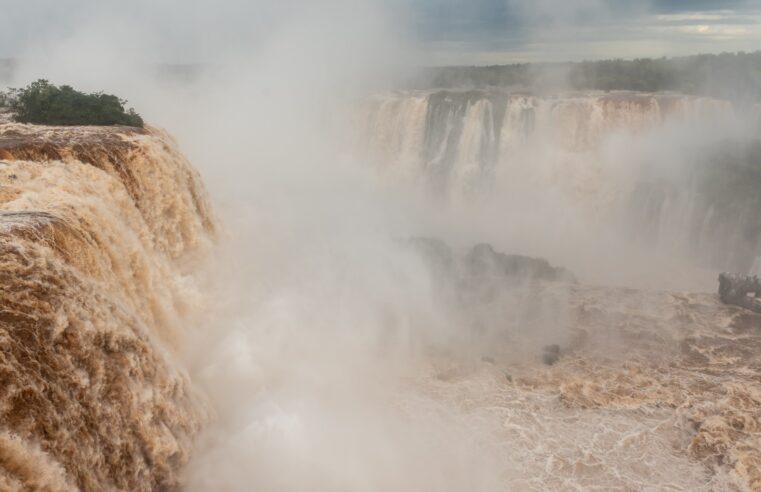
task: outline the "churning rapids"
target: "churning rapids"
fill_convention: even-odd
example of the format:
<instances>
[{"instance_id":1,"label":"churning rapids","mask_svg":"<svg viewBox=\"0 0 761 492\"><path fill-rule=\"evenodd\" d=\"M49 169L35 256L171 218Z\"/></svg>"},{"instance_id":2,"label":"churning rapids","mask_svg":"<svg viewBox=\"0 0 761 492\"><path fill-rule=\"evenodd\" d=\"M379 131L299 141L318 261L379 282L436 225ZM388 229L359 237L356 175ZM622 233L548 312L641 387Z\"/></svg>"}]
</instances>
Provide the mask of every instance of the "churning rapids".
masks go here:
<instances>
[{"instance_id":1,"label":"churning rapids","mask_svg":"<svg viewBox=\"0 0 761 492\"><path fill-rule=\"evenodd\" d=\"M198 177L167 135L157 130L37 127L4 122L0 127L0 224L1 300L0 323L1 363L0 490L149 490L177 486L180 469L190 456L193 439L208 412L173 353L188 319L192 319L194 298L183 279L210 248L216 230Z\"/></svg>"},{"instance_id":2,"label":"churning rapids","mask_svg":"<svg viewBox=\"0 0 761 492\"><path fill-rule=\"evenodd\" d=\"M419 490L761 490L761 315L721 304L713 292L718 271L761 271L758 113L738 111L729 102L671 94L593 93L538 96L494 91L410 91L378 95L357 105L348 155L368 165L380 188L393 197L411 190L434 210L431 228L362 237L338 234L326 241L280 247L277 227L254 229L260 261L226 290L216 278L219 245L237 233L221 234L198 176L167 134L157 129L35 127L0 121L0 382L0 489L5 490ZM252 295L236 303L219 301L233 289Z\"/></svg>"}]
</instances>

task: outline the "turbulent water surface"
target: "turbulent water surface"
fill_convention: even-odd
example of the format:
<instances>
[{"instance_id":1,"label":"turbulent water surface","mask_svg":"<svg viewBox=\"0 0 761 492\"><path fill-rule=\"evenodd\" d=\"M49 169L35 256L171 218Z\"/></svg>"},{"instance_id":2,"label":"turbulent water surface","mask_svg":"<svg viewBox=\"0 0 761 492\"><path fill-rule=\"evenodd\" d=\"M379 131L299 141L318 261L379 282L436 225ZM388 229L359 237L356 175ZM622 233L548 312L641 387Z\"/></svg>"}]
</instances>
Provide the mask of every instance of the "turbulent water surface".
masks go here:
<instances>
[{"instance_id":1,"label":"turbulent water surface","mask_svg":"<svg viewBox=\"0 0 761 492\"><path fill-rule=\"evenodd\" d=\"M0 396L0 490L153 490L177 485L181 465L188 460L193 440L208 412L202 398L196 395L173 352L193 307L193 291L185 277L210 245L215 227L197 176L176 149L171 139L160 131L101 128L47 128L5 123L0 124L0 254L3 278L0 296L1 381Z\"/></svg>"},{"instance_id":2,"label":"turbulent water surface","mask_svg":"<svg viewBox=\"0 0 761 492\"><path fill-rule=\"evenodd\" d=\"M370 98L354 115L358 160L372 163L377 181L424 194L441 214L478 211L454 245L413 232L405 236L362 225L346 231L289 219L289 209L237 210L232 225L248 221L254 241L244 242L244 263L218 259L214 290L201 281L219 234L198 176L165 133L156 129L38 127L0 122L0 375L0 489L79 490L247 490L250 486L263 490L761 490L761 316L723 304L710 291L719 268L748 272L758 269L761 240L755 166L759 143L738 129L749 124L745 114L723 101L670 94L595 93L537 96L496 90L399 92ZM625 287L636 274L651 275L636 262L643 251L675 268L650 278L649 289ZM282 230L293 225L318 230L309 236ZM477 237L484 224L506 235ZM531 231L543 231L537 242L549 246L533 248ZM685 148L697 133L706 136L695 148Z\"/></svg>"}]
</instances>

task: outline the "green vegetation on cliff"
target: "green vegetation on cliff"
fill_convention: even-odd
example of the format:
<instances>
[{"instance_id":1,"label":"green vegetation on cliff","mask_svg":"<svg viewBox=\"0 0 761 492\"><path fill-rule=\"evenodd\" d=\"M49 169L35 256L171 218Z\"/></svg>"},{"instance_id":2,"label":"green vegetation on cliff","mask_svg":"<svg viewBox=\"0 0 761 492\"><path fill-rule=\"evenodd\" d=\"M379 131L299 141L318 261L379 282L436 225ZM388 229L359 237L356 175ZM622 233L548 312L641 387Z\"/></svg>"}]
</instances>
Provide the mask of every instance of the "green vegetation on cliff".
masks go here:
<instances>
[{"instance_id":1,"label":"green vegetation on cliff","mask_svg":"<svg viewBox=\"0 0 761 492\"><path fill-rule=\"evenodd\" d=\"M144 127L144 121L132 108L125 109L126 101L112 95L99 92L89 94L78 91L67 85L58 87L41 78L22 89L13 89L3 98L13 114L16 122L49 125L120 125L136 127Z\"/></svg>"}]
</instances>

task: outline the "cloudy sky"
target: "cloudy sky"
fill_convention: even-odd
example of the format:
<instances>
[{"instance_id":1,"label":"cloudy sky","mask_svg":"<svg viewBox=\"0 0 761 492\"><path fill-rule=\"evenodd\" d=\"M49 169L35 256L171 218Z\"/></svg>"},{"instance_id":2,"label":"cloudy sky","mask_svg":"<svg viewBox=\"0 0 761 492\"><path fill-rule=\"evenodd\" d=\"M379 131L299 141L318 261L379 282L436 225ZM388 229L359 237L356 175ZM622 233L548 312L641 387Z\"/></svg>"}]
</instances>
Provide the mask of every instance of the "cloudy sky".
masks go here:
<instances>
[{"instance_id":1,"label":"cloudy sky","mask_svg":"<svg viewBox=\"0 0 761 492\"><path fill-rule=\"evenodd\" d=\"M417 10L419 32L436 64L487 64L520 61L557 61L619 57L667 56L761 49L761 0L493 0L419 0Z\"/></svg>"},{"instance_id":2,"label":"cloudy sky","mask_svg":"<svg viewBox=\"0 0 761 492\"><path fill-rule=\"evenodd\" d=\"M276 29L306 11L326 16L336 9L375 8L413 43L418 63L428 65L467 64L492 64L531 61L558 61L618 57L665 56L761 49L761 0L327 0L323 2L312 0L133 0L129 2L109 0L0 0L0 11L5 18L0 33L0 57L22 57L33 47L39 50L44 43L79 35L80 31L100 28L103 36L142 43L156 60L164 62L204 62L214 58L220 52L250 47ZM344 15L343 23L352 21Z\"/></svg>"}]
</instances>

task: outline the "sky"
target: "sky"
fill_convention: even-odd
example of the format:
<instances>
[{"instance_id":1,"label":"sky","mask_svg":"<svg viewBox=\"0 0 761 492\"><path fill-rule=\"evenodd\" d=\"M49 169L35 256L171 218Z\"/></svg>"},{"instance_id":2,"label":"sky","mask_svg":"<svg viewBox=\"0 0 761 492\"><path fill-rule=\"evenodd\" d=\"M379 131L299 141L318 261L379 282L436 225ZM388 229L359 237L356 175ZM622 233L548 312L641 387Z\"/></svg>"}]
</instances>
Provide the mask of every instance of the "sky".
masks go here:
<instances>
[{"instance_id":1,"label":"sky","mask_svg":"<svg viewBox=\"0 0 761 492\"><path fill-rule=\"evenodd\" d=\"M332 9L375 9L397 33L411 43L414 63L421 65L482 65L520 62L567 61L590 59L673 56L730 51L752 51L761 48L761 0L330 0L323 2L304 0L136 0L129 2L110 0L0 0L3 28L0 32L0 58L21 57L49 42L76 36L83 31L141 44L143 54L153 61L172 63L211 62L223 52L248 49L292 19L308 12L330 15Z\"/></svg>"},{"instance_id":2,"label":"sky","mask_svg":"<svg viewBox=\"0 0 761 492\"><path fill-rule=\"evenodd\" d=\"M417 4L417 21L420 34L433 65L476 65L534 61L574 61L588 59L676 56L729 51L753 51L761 48L761 0L510 0L419 0Z\"/></svg>"}]
</instances>

